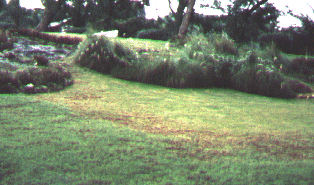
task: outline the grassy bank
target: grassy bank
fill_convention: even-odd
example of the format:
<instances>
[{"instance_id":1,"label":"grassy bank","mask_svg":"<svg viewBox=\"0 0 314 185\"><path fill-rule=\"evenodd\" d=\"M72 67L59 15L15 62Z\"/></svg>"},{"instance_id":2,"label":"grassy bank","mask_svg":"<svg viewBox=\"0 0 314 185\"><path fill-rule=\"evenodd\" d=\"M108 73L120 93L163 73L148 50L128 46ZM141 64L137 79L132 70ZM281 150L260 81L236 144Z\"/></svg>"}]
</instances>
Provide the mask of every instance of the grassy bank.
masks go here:
<instances>
[{"instance_id":1,"label":"grassy bank","mask_svg":"<svg viewBox=\"0 0 314 185\"><path fill-rule=\"evenodd\" d=\"M22 94L12 95L0 95L0 184L198 184L314 184L314 126L313 99L279 99L244 93L233 90L220 88L198 89L176 89L121 80L86 69L78 67L69 61L69 68L75 81L74 85L59 92L45 94L27 95Z\"/></svg>"}]
</instances>

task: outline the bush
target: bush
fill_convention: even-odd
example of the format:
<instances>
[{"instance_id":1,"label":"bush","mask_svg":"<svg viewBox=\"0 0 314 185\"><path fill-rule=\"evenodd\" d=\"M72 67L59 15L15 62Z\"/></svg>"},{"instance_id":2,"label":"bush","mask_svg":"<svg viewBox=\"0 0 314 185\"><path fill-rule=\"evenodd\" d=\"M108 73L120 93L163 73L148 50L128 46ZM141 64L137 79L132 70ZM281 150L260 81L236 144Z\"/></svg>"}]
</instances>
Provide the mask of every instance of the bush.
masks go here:
<instances>
[{"instance_id":1,"label":"bush","mask_svg":"<svg viewBox=\"0 0 314 185\"><path fill-rule=\"evenodd\" d=\"M290 35L290 36L292 40L291 48L291 52L292 54L301 55L309 55L309 54L313 55L314 53L314 37L312 32L309 32L305 25L305 27L298 28L300 27L292 27L286 28L281 30L282 33Z\"/></svg>"},{"instance_id":2,"label":"bush","mask_svg":"<svg viewBox=\"0 0 314 185\"><path fill-rule=\"evenodd\" d=\"M71 80L71 73L69 72L58 64L51 64L47 67L43 67L41 68L37 67L33 67L18 71L13 75L15 80L18 82L20 89L18 89L22 92L27 93L32 93L49 92L58 91L64 88L73 84L73 80ZM46 91L45 89L46 86Z\"/></svg>"},{"instance_id":3,"label":"bush","mask_svg":"<svg viewBox=\"0 0 314 185\"><path fill-rule=\"evenodd\" d=\"M47 66L49 62L49 61L45 56L35 55L33 56L37 63L37 65L42 66Z\"/></svg>"},{"instance_id":4,"label":"bush","mask_svg":"<svg viewBox=\"0 0 314 185\"><path fill-rule=\"evenodd\" d=\"M292 44L292 52L293 54L302 55L314 54L314 49L313 39L312 41L307 33L293 32L292 35L293 39ZM312 51L313 49L313 53Z\"/></svg>"},{"instance_id":5,"label":"bush","mask_svg":"<svg viewBox=\"0 0 314 185\"><path fill-rule=\"evenodd\" d=\"M232 84L235 89L244 92L266 96L272 97L285 98L295 98L298 93L309 93L313 91L309 86L301 82L296 80L292 80L283 76L275 66L271 62L267 61L263 61L257 58L253 53L248 58L245 62L240 70L235 73L232 78Z\"/></svg>"},{"instance_id":6,"label":"bush","mask_svg":"<svg viewBox=\"0 0 314 185\"><path fill-rule=\"evenodd\" d=\"M285 79L272 67L267 67L262 64L259 64L252 67L245 67L241 70L235 75L233 76L232 81L233 85L235 89L240 91L253 94L257 94L265 96L283 98L293 98L297 96L290 87L286 83Z\"/></svg>"},{"instance_id":7,"label":"bush","mask_svg":"<svg viewBox=\"0 0 314 185\"><path fill-rule=\"evenodd\" d=\"M67 33L80 33L81 34L87 31L87 29L85 28L71 27L67 27L64 31Z\"/></svg>"},{"instance_id":8,"label":"bush","mask_svg":"<svg viewBox=\"0 0 314 185\"><path fill-rule=\"evenodd\" d=\"M207 38L202 34L198 35L196 35L192 37L190 37L187 41L185 45L184 43L184 47L182 50L182 56L183 56L187 55L189 59L198 60L197 57L200 54L204 56L203 58L210 58L211 54L213 54L215 50L214 44L211 42L209 42L208 38ZM205 61L201 61L199 62L203 62Z\"/></svg>"},{"instance_id":9,"label":"bush","mask_svg":"<svg viewBox=\"0 0 314 185\"><path fill-rule=\"evenodd\" d=\"M166 41L170 39L172 35L172 34L167 31L168 30L162 29L151 29L147 30L143 30L138 32L135 37L138 38L144 39L161 40Z\"/></svg>"},{"instance_id":10,"label":"bush","mask_svg":"<svg viewBox=\"0 0 314 185\"><path fill-rule=\"evenodd\" d=\"M217 36L217 34L214 40L213 40L215 47L215 51L218 53L226 55L231 55L238 56L239 52L237 47L233 40L229 39L226 35L222 34L221 36Z\"/></svg>"},{"instance_id":11,"label":"bush","mask_svg":"<svg viewBox=\"0 0 314 185\"><path fill-rule=\"evenodd\" d=\"M153 62L153 64L146 68L142 68L143 72L143 77L142 82L152 84L165 86L167 81L167 80L173 76L175 71L175 67L171 61L166 59L155 59L157 60Z\"/></svg>"},{"instance_id":12,"label":"bush","mask_svg":"<svg viewBox=\"0 0 314 185\"><path fill-rule=\"evenodd\" d=\"M9 93L16 93L18 92L17 88L19 88L19 84L15 79L12 74L12 73L9 72L4 70L0 70L0 94Z\"/></svg>"},{"instance_id":13,"label":"bush","mask_svg":"<svg viewBox=\"0 0 314 185\"><path fill-rule=\"evenodd\" d=\"M306 59L308 58L302 57L297 57L299 58L294 58L291 62L289 66L287 66L287 70L292 73L298 73L306 76L314 74L314 59L312 58Z\"/></svg>"},{"instance_id":14,"label":"bush","mask_svg":"<svg viewBox=\"0 0 314 185\"><path fill-rule=\"evenodd\" d=\"M258 37L258 39L260 46L264 48L265 47L271 45L273 42L279 50L285 53L291 53L292 51L292 40L289 35L281 33L271 33L269 34L264 34Z\"/></svg>"},{"instance_id":15,"label":"bush","mask_svg":"<svg viewBox=\"0 0 314 185\"><path fill-rule=\"evenodd\" d=\"M5 30L0 29L0 52L2 52L4 50L9 50L13 49L13 46L14 44L17 40L14 38L9 38L12 36Z\"/></svg>"},{"instance_id":16,"label":"bush","mask_svg":"<svg viewBox=\"0 0 314 185\"><path fill-rule=\"evenodd\" d=\"M105 74L110 74L113 68L117 66L124 67L128 67L132 63L137 60L135 53L121 44L119 43L111 43L107 37L103 36L97 37L99 36L88 36L88 38L82 42L76 53L74 60L74 62L84 67L101 72Z\"/></svg>"}]
</instances>

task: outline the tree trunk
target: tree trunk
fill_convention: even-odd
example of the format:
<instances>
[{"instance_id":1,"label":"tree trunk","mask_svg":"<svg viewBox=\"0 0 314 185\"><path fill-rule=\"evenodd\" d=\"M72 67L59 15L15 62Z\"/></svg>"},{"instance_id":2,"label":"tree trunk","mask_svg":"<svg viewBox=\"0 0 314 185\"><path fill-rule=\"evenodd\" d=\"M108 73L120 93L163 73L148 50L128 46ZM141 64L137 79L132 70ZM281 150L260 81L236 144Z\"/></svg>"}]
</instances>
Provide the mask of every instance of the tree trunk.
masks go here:
<instances>
[{"instance_id":1,"label":"tree trunk","mask_svg":"<svg viewBox=\"0 0 314 185\"><path fill-rule=\"evenodd\" d=\"M179 3L176 14L175 13L176 28L176 32L178 32L181 24L182 24L182 22L184 10L188 3L187 4L187 0L179 0Z\"/></svg>"},{"instance_id":2,"label":"tree trunk","mask_svg":"<svg viewBox=\"0 0 314 185\"><path fill-rule=\"evenodd\" d=\"M36 31L46 31L53 18L55 14L55 11L51 10L50 11L47 7L44 12L43 16L38 26L37 25Z\"/></svg>"},{"instance_id":3,"label":"tree trunk","mask_svg":"<svg viewBox=\"0 0 314 185\"><path fill-rule=\"evenodd\" d=\"M74 8L73 25L75 27L83 27L85 26L85 22L83 14L85 8L83 4L85 2L82 0L76 0L74 4Z\"/></svg>"},{"instance_id":4,"label":"tree trunk","mask_svg":"<svg viewBox=\"0 0 314 185\"><path fill-rule=\"evenodd\" d=\"M179 29L178 38L182 38L186 36L187 30L189 23L189 22L194 11L193 6L194 8L195 2L195 0L189 0L188 3L187 10L186 14L185 14L181 25Z\"/></svg>"},{"instance_id":5,"label":"tree trunk","mask_svg":"<svg viewBox=\"0 0 314 185\"><path fill-rule=\"evenodd\" d=\"M59 1L55 2L50 6L46 6L45 9L43 16L39 24L35 30L38 31L43 31L47 30L47 29L49 25L52 21L57 11L61 9L61 7L65 2L67 0L57 0Z\"/></svg>"},{"instance_id":6,"label":"tree trunk","mask_svg":"<svg viewBox=\"0 0 314 185\"><path fill-rule=\"evenodd\" d=\"M109 6L108 21L108 26L110 30L112 26L113 15L114 5L114 0L109 0Z\"/></svg>"}]
</instances>

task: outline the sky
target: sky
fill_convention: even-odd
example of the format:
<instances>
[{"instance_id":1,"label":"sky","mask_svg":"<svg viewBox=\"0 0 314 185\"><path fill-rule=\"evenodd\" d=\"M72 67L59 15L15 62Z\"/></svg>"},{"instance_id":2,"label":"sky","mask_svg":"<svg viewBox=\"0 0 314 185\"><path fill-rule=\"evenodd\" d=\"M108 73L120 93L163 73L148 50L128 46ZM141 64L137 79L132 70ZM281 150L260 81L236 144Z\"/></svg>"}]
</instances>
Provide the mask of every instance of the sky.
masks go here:
<instances>
[{"instance_id":1,"label":"sky","mask_svg":"<svg viewBox=\"0 0 314 185\"><path fill-rule=\"evenodd\" d=\"M294 14L300 15L300 13L307 15L314 21L314 13L310 6L314 7L314 0L292 0L288 1L282 0L268 0L269 3L274 3L274 6L279 10L286 12L290 9L293 10ZM161 17L168 14L170 10L168 0L150 0L150 7L146 7L146 18L158 18L158 13ZM195 12L200 13L207 15L219 15L224 14L219 10L208 8L200 8L200 4L208 4L211 6L215 0L196 0L195 7L194 5ZM287 16L281 16L277 19L280 23L279 22L279 27L289 27L290 25L297 26L301 26L301 22L297 19L289 15ZM175 12L178 5L178 0L171 0L171 7ZM221 0L222 7L227 7L228 4L231 4L229 0ZM288 8L285 7L288 6Z\"/></svg>"},{"instance_id":2,"label":"sky","mask_svg":"<svg viewBox=\"0 0 314 185\"><path fill-rule=\"evenodd\" d=\"M274 3L275 7L280 10L286 12L290 9L293 10L294 14L300 15L302 13L309 16L314 21L314 13L311 8L312 6L314 9L314 0L292 0L288 1L282 0L269 0L268 3ZM162 17L169 14L170 11L169 7L168 0L150 0L150 6L145 6L146 18L153 18L157 20L158 16ZM208 4L212 5L214 0L196 0L194 8L197 13L201 13L207 15L219 15L223 13L221 11L209 8L200 8L200 4ZM289 15L287 16L280 16L278 19L279 23L279 27L288 27L292 25L295 26L301 26L301 22L297 19ZM20 0L20 6L28 8L44 8L42 5L41 0ZM178 0L171 0L171 7L175 12L178 5ZM229 0L221 0L223 8L227 6L231 2Z\"/></svg>"}]
</instances>

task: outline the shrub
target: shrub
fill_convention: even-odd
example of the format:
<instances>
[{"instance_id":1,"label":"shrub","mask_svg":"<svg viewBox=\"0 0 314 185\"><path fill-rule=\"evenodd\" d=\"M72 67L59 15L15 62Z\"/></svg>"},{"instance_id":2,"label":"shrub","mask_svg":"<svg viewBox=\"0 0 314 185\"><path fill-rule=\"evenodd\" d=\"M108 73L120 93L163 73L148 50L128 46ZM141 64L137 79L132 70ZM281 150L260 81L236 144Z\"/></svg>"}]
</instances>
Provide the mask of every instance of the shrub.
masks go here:
<instances>
[{"instance_id":1,"label":"shrub","mask_svg":"<svg viewBox=\"0 0 314 185\"><path fill-rule=\"evenodd\" d=\"M298 73L304 75L309 75L314 74L314 59L307 59L304 57L298 57L293 59L290 64L287 68L288 68L287 70L292 73Z\"/></svg>"},{"instance_id":2,"label":"shrub","mask_svg":"<svg viewBox=\"0 0 314 185\"><path fill-rule=\"evenodd\" d=\"M170 39L172 35L172 34L168 32L164 29L150 29L148 30L143 30L138 32L135 37L138 38L144 39L161 40L166 41Z\"/></svg>"},{"instance_id":3,"label":"shrub","mask_svg":"<svg viewBox=\"0 0 314 185\"><path fill-rule=\"evenodd\" d=\"M58 64L51 64L47 67L33 67L18 71L14 74L14 77L17 82L22 86L20 89L21 92L30 93L35 93L35 91L37 87L37 92L59 91L60 90L67 86L69 86L73 84L73 80L71 80L71 73L69 72ZM25 91L25 88L31 84L33 86L32 91ZM46 91L44 87L42 86L48 87Z\"/></svg>"},{"instance_id":4,"label":"shrub","mask_svg":"<svg viewBox=\"0 0 314 185\"><path fill-rule=\"evenodd\" d=\"M186 56L187 55L189 59L193 59L193 60L197 59L195 57L197 53L200 54L202 53L204 56L204 58L209 58L210 55L214 53L215 50L214 45L213 43L209 42L207 38L202 34L198 35L194 35L194 36L189 38L183 48L181 53L182 56ZM203 62L205 61L201 61L199 62Z\"/></svg>"},{"instance_id":5,"label":"shrub","mask_svg":"<svg viewBox=\"0 0 314 185\"><path fill-rule=\"evenodd\" d=\"M0 52L4 50L8 50L6 49L10 50L13 49L14 42L16 42L16 39L14 38L10 38L10 34L5 30L0 29Z\"/></svg>"},{"instance_id":6,"label":"shrub","mask_svg":"<svg viewBox=\"0 0 314 185\"><path fill-rule=\"evenodd\" d=\"M141 69L144 70L142 74L143 74L142 82L151 84L160 85L165 85L165 83L167 80L169 78L174 74L175 70L175 68L173 64L169 59L156 59L151 65L147 66Z\"/></svg>"},{"instance_id":7,"label":"shrub","mask_svg":"<svg viewBox=\"0 0 314 185\"><path fill-rule=\"evenodd\" d=\"M87 31L87 29L85 28L71 27L67 27L64 31L67 33L80 33L81 34Z\"/></svg>"},{"instance_id":8,"label":"shrub","mask_svg":"<svg viewBox=\"0 0 314 185\"><path fill-rule=\"evenodd\" d=\"M217 65L215 67L216 83L216 87L231 88L232 88L231 79L231 78L233 75L233 70L232 70L234 65L232 61L227 59L228 60L221 59Z\"/></svg>"},{"instance_id":9,"label":"shrub","mask_svg":"<svg viewBox=\"0 0 314 185\"><path fill-rule=\"evenodd\" d=\"M292 51L292 40L288 34L278 33L270 33L268 34L264 34L258 37L258 40L261 47L263 47L263 48L272 44L275 44L277 48L281 51L285 53L291 53Z\"/></svg>"},{"instance_id":10,"label":"shrub","mask_svg":"<svg viewBox=\"0 0 314 185\"><path fill-rule=\"evenodd\" d=\"M294 54L301 55L314 54L314 53L311 53L311 52L314 47L313 40L311 40L311 39L307 33L301 32L292 32L293 41L292 42L292 53Z\"/></svg>"},{"instance_id":11,"label":"shrub","mask_svg":"<svg viewBox=\"0 0 314 185\"><path fill-rule=\"evenodd\" d=\"M117 66L124 67L128 67L132 63L137 60L135 53L121 44L119 43L111 43L107 37L103 36L97 37L99 36L88 36L88 38L81 43L74 58L75 63L87 68L101 72L105 74L110 74L113 68Z\"/></svg>"},{"instance_id":12,"label":"shrub","mask_svg":"<svg viewBox=\"0 0 314 185\"><path fill-rule=\"evenodd\" d=\"M262 64L258 64L253 66L247 66L245 67L232 77L233 87L237 90L253 94L257 94L265 96L283 98L293 98L297 96L289 86L284 78L275 70L273 66L271 67L267 67Z\"/></svg>"},{"instance_id":13,"label":"shrub","mask_svg":"<svg viewBox=\"0 0 314 185\"><path fill-rule=\"evenodd\" d=\"M29 72L27 71L29 70L20 70L18 71L14 74L15 78L21 86L22 85L26 85L31 83L34 84L35 82L35 80L33 76L31 76Z\"/></svg>"},{"instance_id":14,"label":"shrub","mask_svg":"<svg viewBox=\"0 0 314 185\"><path fill-rule=\"evenodd\" d=\"M218 35L213 35L211 38L211 42L213 42L215 47L215 51L218 53L226 55L232 55L237 56L239 53L238 49L236 45L233 40L229 39L226 34L219 34L221 35L216 34Z\"/></svg>"},{"instance_id":15,"label":"shrub","mask_svg":"<svg viewBox=\"0 0 314 185\"><path fill-rule=\"evenodd\" d=\"M16 93L18 92L17 88L20 86L19 84L14 78L12 74L12 73L9 72L4 70L0 70L0 92L1 94L8 93Z\"/></svg>"},{"instance_id":16,"label":"shrub","mask_svg":"<svg viewBox=\"0 0 314 185\"><path fill-rule=\"evenodd\" d=\"M36 61L37 61L37 65L42 66L47 66L49 62L49 60L44 56L37 55L33 56Z\"/></svg>"},{"instance_id":17,"label":"shrub","mask_svg":"<svg viewBox=\"0 0 314 185\"><path fill-rule=\"evenodd\" d=\"M192 63L188 65L185 72L184 73L184 83L182 84L182 88L204 88L213 86L214 82L215 84L215 79L214 72L212 66L208 65L204 64L206 63L201 64L197 63Z\"/></svg>"},{"instance_id":18,"label":"shrub","mask_svg":"<svg viewBox=\"0 0 314 185\"><path fill-rule=\"evenodd\" d=\"M121 37L123 37L124 34L126 38L127 37L134 37L139 30L143 29L144 26L145 28L145 18L144 18L133 17L126 20L115 20L113 23L113 28L117 30L119 30L118 36Z\"/></svg>"},{"instance_id":19,"label":"shrub","mask_svg":"<svg viewBox=\"0 0 314 185\"><path fill-rule=\"evenodd\" d=\"M297 57L299 58L295 58L292 60L288 60L282 67L282 71L286 74L294 76L299 78L306 82L311 82L313 81L314 67L314 60L313 58Z\"/></svg>"}]
</instances>

